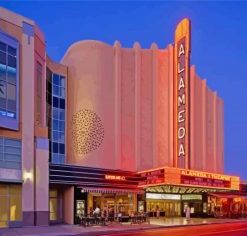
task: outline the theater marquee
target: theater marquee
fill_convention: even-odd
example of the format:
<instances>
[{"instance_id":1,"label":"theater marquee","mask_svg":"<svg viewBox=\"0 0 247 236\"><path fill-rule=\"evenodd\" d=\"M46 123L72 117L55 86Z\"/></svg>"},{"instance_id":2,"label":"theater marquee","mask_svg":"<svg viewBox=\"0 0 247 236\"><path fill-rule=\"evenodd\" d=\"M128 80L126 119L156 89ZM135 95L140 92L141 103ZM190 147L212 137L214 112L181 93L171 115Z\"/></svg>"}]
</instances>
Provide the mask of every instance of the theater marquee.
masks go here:
<instances>
[{"instance_id":1,"label":"theater marquee","mask_svg":"<svg viewBox=\"0 0 247 236\"><path fill-rule=\"evenodd\" d=\"M189 90L190 85L189 81L190 67L190 21L187 19L183 19L178 25L175 32L174 58L174 116L174 166L182 168L190 168L189 153L189 146L190 148L189 139L190 141L189 132L189 121L190 117L189 114L190 110L189 101L190 97Z\"/></svg>"},{"instance_id":2,"label":"theater marquee","mask_svg":"<svg viewBox=\"0 0 247 236\"><path fill-rule=\"evenodd\" d=\"M239 177L207 172L191 170L179 168L165 167L156 169L139 172L140 177L144 177L144 179L138 183L140 187L150 187L160 185L170 185L179 186L196 187L210 189L235 190L239 190Z\"/></svg>"}]
</instances>

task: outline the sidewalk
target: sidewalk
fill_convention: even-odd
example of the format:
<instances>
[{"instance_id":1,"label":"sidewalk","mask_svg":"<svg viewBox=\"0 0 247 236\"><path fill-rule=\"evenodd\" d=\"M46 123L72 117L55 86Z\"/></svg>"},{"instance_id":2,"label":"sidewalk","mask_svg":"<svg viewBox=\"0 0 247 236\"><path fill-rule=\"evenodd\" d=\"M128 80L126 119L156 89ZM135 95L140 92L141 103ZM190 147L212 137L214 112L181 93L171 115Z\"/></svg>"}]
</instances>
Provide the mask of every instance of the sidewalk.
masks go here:
<instances>
[{"instance_id":1,"label":"sidewalk","mask_svg":"<svg viewBox=\"0 0 247 236\"><path fill-rule=\"evenodd\" d=\"M145 229L155 229L163 227L179 227L200 225L209 224L220 224L225 223L242 222L247 220L245 219L221 219L207 218L209 219L192 218L188 223L184 218L178 217L180 218L169 218L151 219L150 224L146 223L136 225L132 225L129 223L118 224L116 223L106 226L94 226L86 227L75 225L59 225L34 227L12 228L4 228L0 229L0 235L3 236L20 236L18 235L25 236L23 235L30 236L61 236L84 235L88 235L92 236L94 235L111 234L115 232L132 231L137 231Z\"/></svg>"}]
</instances>

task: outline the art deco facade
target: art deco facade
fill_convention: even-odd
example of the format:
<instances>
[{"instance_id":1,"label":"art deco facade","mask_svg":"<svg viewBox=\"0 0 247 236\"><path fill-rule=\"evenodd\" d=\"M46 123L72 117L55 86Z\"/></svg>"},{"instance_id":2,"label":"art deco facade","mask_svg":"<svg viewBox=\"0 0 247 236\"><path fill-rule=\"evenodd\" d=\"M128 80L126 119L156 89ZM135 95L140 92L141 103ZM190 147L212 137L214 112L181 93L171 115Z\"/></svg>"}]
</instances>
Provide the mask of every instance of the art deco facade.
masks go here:
<instances>
[{"instance_id":1,"label":"art deco facade","mask_svg":"<svg viewBox=\"0 0 247 236\"><path fill-rule=\"evenodd\" d=\"M163 166L174 166L173 148L174 134L173 126L174 118L173 112L174 100L173 87L174 83L173 76L174 46L170 45L164 49L158 49L157 44L152 44L151 49L142 49L138 43L134 44L133 48L122 48L120 42L115 42L114 47L97 41L81 41L72 45L67 51L61 63L68 66L68 114L67 119L68 130L76 129L75 133L68 131L67 148L70 152L67 156L67 162L78 165L137 171ZM194 65L190 71L190 117L191 121L190 134L191 147L190 156L192 169L223 173L223 148L223 101L218 95L207 87L206 80L202 80L197 74ZM77 116L85 116L86 109L98 116L103 125L103 131L94 127L98 132L92 138L83 132L86 127L81 127L81 134L78 128L83 122ZM99 138L97 149L91 152L87 148L86 141L93 145L95 141L95 136ZM101 132L104 132L104 139L101 138Z\"/></svg>"},{"instance_id":2,"label":"art deco facade","mask_svg":"<svg viewBox=\"0 0 247 236\"><path fill-rule=\"evenodd\" d=\"M37 225L46 225L50 222L58 222L75 223L77 201L84 202L85 213L97 203L103 207L113 202L115 209L129 210L144 209L140 202L145 201L145 188L138 187L138 182L148 181L143 173L147 173L149 169L163 169L158 173L163 175L174 169L179 174L178 167L193 170L203 178L207 178L205 172L217 173L211 178L227 182L227 186L221 181L217 186L226 190L237 189L239 178L229 176L222 179L224 160L224 146L223 101L216 93L208 88L206 80L202 80L196 72L195 66L189 66L189 47L186 52L176 42L161 50L154 42L149 49L143 49L137 41L132 48L123 48L117 40L112 46L102 42L90 40L79 41L70 46L60 63L53 62L46 54L45 36L33 21L10 11L0 8L0 165L0 199L1 203L0 216L0 226ZM184 90L186 87L186 124L186 147L184 155L187 165L180 163L174 143L178 142L175 138L180 135L175 127L175 122L185 121L182 116L183 110L177 110L176 75L178 71L176 64L181 69L182 64L187 67L184 77ZM163 178L160 184L172 186L176 182L165 183ZM189 20L184 20L182 24L188 24ZM216 185L206 186L213 189ZM179 57L184 53L184 60ZM96 192L105 195L100 197Z\"/></svg>"}]
</instances>

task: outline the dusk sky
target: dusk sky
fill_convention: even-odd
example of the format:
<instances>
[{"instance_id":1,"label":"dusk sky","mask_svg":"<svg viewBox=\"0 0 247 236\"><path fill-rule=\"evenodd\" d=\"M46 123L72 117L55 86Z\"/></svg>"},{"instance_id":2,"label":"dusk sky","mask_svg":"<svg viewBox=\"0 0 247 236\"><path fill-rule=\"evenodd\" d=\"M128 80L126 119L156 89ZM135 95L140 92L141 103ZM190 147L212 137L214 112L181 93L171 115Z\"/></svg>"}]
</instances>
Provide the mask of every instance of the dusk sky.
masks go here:
<instances>
[{"instance_id":1,"label":"dusk sky","mask_svg":"<svg viewBox=\"0 0 247 236\"><path fill-rule=\"evenodd\" d=\"M247 79L245 70L247 66L247 2L231 2L227 1L214 2L206 1L200 2L192 1L188 2L182 1L159 2L126 1L122 2L118 1L113 2L107 1L100 2L94 1L89 2L85 1L70 2L60 1L51 2L47 1L39 2L35 1L21 2L0 1L0 5L34 20L40 27L46 36L47 50L50 57L56 61L60 60L69 46L78 40L91 39L99 40L113 45L115 40L119 40L123 47L133 47L134 41L139 41L143 48L149 48L152 42L156 42L159 48L163 48L172 43L176 24L184 17L189 17L192 22L192 64L196 65L197 72L202 78L206 78L210 88L217 91L224 101L225 117L225 172L229 174L240 175L242 179L247 179L247 157L246 153L247 117L247 111L245 99L246 95Z\"/></svg>"}]
</instances>

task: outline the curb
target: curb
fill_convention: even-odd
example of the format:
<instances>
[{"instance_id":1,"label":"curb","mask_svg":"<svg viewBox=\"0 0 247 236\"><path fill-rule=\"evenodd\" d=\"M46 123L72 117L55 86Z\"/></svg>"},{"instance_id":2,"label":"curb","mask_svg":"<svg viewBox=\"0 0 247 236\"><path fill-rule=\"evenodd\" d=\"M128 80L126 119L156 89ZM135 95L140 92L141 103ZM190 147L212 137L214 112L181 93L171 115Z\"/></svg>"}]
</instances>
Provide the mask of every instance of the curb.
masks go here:
<instances>
[{"instance_id":1,"label":"curb","mask_svg":"<svg viewBox=\"0 0 247 236\"><path fill-rule=\"evenodd\" d=\"M117 233L132 233L138 231L143 231L147 230L147 231L151 230L162 229L176 228L189 227L193 227L205 225L215 225L235 223L247 223L247 219L243 219L243 220L230 221L218 222L214 222L202 223L181 225L173 225L161 226L161 225L146 227L132 228L128 228L103 230L87 232L66 233L64 232L48 233L44 233L38 234L40 233L35 233L25 234L27 236L92 236L109 235L113 235ZM4 234L5 233L8 235L10 235L8 232L3 232L3 236ZM0 230L0 235L2 235L1 232ZM22 235L24 236L24 234L21 234Z\"/></svg>"},{"instance_id":2,"label":"curb","mask_svg":"<svg viewBox=\"0 0 247 236\"><path fill-rule=\"evenodd\" d=\"M130 232L129 233L138 231L153 230L158 229L177 228L196 226L209 225L225 224L236 223L242 223L247 222L247 220L242 220L238 221L230 221L220 222L202 223L186 225L176 225L162 226L144 227L139 228L127 229L119 230L119 229L108 231L87 232L85 232L77 234L63 234L58 236L91 236L109 235L113 235L116 233L122 233L122 232L126 233ZM55 235L57 236L59 235Z\"/></svg>"}]
</instances>

